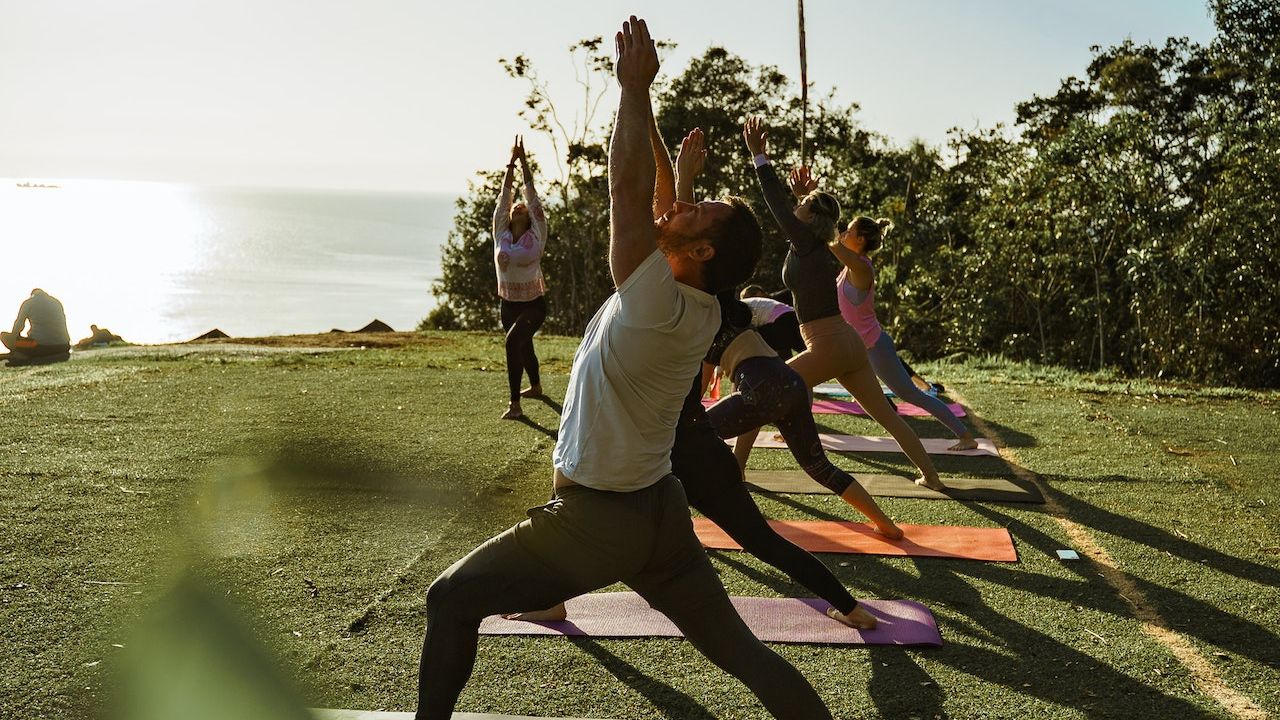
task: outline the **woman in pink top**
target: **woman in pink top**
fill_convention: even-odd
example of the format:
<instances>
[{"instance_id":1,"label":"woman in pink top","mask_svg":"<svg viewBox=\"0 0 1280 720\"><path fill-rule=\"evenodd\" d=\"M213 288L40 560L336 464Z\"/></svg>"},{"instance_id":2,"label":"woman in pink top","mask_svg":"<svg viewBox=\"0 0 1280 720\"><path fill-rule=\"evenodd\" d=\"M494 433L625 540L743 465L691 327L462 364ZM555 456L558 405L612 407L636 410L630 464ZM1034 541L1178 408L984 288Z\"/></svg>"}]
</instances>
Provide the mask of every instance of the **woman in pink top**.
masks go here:
<instances>
[{"instance_id":1,"label":"woman in pink top","mask_svg":"<svg viewBox=\"0 0 1280 720\"><path fill-rule=\"evenodd\" d=\"M869 254L879 248L884 234L892 224L886 219L876 220L863 216L855 218L829 247L845 266L837 280L839 309L844 319L857 333L866 347L871 366L880 380L902 400L923 408L943 423L957 436L958 442L948 449L957 451L975 448L976 442L972 434L941 400L922 391L915 385L897 355L892 338L881 327L874 309L875 287L873 266Z\"/></svg>"},{"instance_id":2,"label":"woman in pink top","mask_svg":"<svg viewBox=\"0 0 1280 720\"><path fill-rule=\"evenodd\" d=\"M536 192L521 137L517 136L506 171L493 219L494 255L502 326L506 334L505 347L509 387L509 405L502 419L517 419L523 417L519 398L542 396L538 363L533 344L533 336L545 320L544 282L540 266L540 261L547 237L547 226L544 212ZM521 164L525 202L512 205L515 164ZM522 377L527 371L531 386L521 392L520 385Z\"/></svg>"}]
</instances>

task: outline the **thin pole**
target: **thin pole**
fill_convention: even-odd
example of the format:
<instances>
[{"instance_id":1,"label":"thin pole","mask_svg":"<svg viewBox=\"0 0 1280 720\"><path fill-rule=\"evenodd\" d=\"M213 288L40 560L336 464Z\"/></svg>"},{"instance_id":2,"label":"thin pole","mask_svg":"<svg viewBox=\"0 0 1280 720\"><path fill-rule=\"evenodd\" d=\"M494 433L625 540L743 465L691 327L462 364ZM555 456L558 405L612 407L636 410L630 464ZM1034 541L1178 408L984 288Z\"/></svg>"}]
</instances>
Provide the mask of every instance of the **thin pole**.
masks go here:
<instances>
[{"instance_id":1,"label":"thin pole","mask_svg":"<svg viewBox=\"0 0 1280 720\"><path fill-rule=\"evenodd\" d=\"M799 51L800 55L801 90L802 112L802 125L800 141L802 165L808 166L808 160L806 146L808 108L807 97L808 84L807 75L807 62L806 39L804 9L804 0L798 0Z\"/></svg>"}]
</instances>

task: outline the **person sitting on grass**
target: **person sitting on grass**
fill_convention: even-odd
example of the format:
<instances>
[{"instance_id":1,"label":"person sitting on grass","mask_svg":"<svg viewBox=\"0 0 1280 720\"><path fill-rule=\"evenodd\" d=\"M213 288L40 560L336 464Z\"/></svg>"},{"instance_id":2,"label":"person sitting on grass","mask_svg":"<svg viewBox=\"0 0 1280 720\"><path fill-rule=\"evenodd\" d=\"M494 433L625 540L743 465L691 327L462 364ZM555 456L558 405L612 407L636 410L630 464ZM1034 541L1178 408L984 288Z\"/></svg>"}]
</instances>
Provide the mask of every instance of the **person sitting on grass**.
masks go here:
<instances>
[{"instance_id":1,"label":"person sitting on grass","mask_svg":"<svg viewBox=\"0 0 1280 720\"><path fill-rule=\"evenodd\" d=\"M97 346L102 347L106 346L112 343L124 343L123 337L116 335L106 328L101 328L95 324L90 325L91 332L90 336L77 341L75 345L76 349L86 349Z\"/></svg>"},{"instance_id":2,"label":"person sitting on grass","mask_svg":"<svg viewBox=\"0 0 1280 720\"><path fill-rule=\"evenodd\" d=\"M652 122L650 88L659 66L656 47L644 22L632 16L615 37L620 99L609 150L610 230L609 265L616 289L588 324L573 362L553 459L555 500L529 511L527 519L484 543L442 573L426 592L427 621L420 665L417 720L448 720L475 664L480 622L489 615L542 609L621 580L671 620L702 654L746 684L776 718L832 718L814 689L793 666L754 637L733 606L694 531L681 483L670 471L674 429L690 383L721 321L715 294L748 279L761 253L761 230L748 206L740 200L677 203L655 222L652 205L657 169L649 135Z\"/></svg>"},{"instance_id":3,"label":"person sitting on grass","mask_svg":"<svg viewBox=\"0 0 1280 720\"><path fill-rule=\"evenodd\" d=\"M70 342L64 310L60 301L39 288L31 290L29 298L23 302L10 332L0 332L0 343L10 350L10 363L62 359L70 353Z\"/></svg>"}]
</instances>

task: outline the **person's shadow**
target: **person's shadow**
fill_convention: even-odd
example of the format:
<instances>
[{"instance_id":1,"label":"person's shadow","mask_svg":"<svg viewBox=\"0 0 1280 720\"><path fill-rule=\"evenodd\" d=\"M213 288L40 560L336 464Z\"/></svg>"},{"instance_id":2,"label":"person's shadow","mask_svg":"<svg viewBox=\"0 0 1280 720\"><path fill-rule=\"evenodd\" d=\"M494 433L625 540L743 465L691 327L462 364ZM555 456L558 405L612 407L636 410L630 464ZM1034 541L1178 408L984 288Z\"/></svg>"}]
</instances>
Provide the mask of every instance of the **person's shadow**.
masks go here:
<instances>
[{"instance_id":1,"label":"person's shadow","mask_svg":"<svg viewBox=\"0 0 1280 720\"><path fill-rule=\"evenodd\" d=\"M634 666L606 649L594 640L587 638L570 638L575 644L597 660L603 667L620 681L644 697L657 708L661 709L666 717L694 720L716 720L715 716L687 694L661 681L646 675Z\"/></svg>"}]
</instances>

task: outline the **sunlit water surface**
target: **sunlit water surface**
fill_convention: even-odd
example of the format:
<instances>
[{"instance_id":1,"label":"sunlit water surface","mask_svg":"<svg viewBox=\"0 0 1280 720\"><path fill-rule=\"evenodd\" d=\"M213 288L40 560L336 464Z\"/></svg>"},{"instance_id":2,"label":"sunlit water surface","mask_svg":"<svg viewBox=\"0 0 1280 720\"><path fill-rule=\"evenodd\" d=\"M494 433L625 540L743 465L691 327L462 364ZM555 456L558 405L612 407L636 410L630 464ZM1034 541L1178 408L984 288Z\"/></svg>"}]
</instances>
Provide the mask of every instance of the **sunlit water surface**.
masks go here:
<instances>
[{"instance_id":1,"label":"sunlit water surface","mask_svg":"<svg viewBox=\"0 0 1280 720\"><path fill-rule=\"evenodd\" d=\"M236 337L359 328L376 316L398 330L412 329L434 304L428 287L439 275L441 247L451 225L454 197L436 194L392 194L210 188L158 183L41 180L58 188L18 187L18 180L0 180L0 329L9 330L18 307L33 287L41 287L63 301L73 341L88 334L92 322L135 342L163 342L189 339L216 327Z\"/></svg>"}]
</instances>

